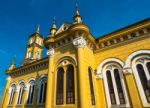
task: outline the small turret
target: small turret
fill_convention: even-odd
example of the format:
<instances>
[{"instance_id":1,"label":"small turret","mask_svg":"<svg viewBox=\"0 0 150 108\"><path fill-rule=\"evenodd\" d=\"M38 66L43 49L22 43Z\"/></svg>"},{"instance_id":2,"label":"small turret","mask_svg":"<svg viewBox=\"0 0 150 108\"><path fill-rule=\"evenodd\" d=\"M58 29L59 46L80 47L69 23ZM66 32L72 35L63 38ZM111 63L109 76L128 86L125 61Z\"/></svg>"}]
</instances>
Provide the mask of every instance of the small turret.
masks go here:
<instances>
[{"instance_id":1,"label":"small turret","mask_svg":"<svg viewBox=\"0 0 150 108\"><path fill-rule=\"evenodd\" d=\"M54 36L57 30L56 23L56 18L54 17L52 26L50 30L50 35L53 36Z\"/></svg>"},{"instance_id":2,"label":"small turret","mask_svg":"<svg viewBox=\"0 0 150 108\"><path fill-rule=\"evenodd\" d=\"M82 23L82 17L81 17L79 12L77 0L76 2L76 9L74 18L74 22L75 24L78 23Z\"/></svg>"}]
</instances>

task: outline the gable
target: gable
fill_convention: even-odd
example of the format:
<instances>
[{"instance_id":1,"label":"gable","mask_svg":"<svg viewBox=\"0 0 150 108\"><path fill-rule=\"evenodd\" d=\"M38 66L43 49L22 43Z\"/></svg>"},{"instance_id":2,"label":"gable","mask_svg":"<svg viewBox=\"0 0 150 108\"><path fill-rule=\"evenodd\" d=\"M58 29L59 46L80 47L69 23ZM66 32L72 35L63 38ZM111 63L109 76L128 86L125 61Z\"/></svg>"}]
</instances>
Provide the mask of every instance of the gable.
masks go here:
<instances>
[{"instance_id":1,"label":"gable","mask_svg":"<svg viewBox=\"0 0 150 108\"><path fill-rule=\"evenodd\" d=\"M58 34L68 29L71 25L72 24L67 23L63 23L57 31L56 34Z\"/></svg>"}]
</instances>

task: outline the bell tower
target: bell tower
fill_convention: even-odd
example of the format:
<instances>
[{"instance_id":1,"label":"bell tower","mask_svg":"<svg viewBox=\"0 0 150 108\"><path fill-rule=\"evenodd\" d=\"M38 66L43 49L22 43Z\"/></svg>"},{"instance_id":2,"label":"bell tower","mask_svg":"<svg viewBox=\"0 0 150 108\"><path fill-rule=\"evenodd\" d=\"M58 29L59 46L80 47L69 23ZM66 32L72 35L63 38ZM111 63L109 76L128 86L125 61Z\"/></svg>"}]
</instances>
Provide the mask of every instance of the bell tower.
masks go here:
<instances>
[{"instance_id":1,"label":"bell tower","mask_svg":"<svg viewBox=\"0 0 150 108\"><path fill-rule=\"evenodd\" d=\"M40 28L38 25L36 32L30 35L29 38L26 51L25 58L23 62L23 65L27 64L40 59L42 58L43 45L43 41L44 39L42 35L40 33Z\"/></svg>"}]
</instances>

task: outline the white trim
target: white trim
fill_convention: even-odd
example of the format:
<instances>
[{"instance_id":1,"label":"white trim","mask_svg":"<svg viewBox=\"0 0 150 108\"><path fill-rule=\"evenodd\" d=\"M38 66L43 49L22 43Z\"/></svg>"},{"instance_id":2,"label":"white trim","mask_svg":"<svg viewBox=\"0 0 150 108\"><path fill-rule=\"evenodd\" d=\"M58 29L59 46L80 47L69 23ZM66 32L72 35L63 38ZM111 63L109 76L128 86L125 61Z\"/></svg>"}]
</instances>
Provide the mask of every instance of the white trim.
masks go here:
<instances>
[{"instance_id":1,"label":"white trim","mask_svg":"<svg viewBox=\"0 0 150 108\"><path fill-rule=\"evenodd\" d=\"M56 68L58 64L64 61L65 60L67 60L73 62L73 65L74 63L76 67L77 65L77 61L75 57L73 56L60 56L56 61L55 63L56 65L55 64Z\"/></svg>"},{"instance_id":2,"label":"white trim","mask_svg":"<svg viewBox=\"0 0 150 108\"><path fill-rule=\"evenodd\" d=\"M8 105L13 105L12 104L13 101L16 88L17 87L15 82L11 84L9 91L9 98ZM13 89L13 96L11 96L12 92ZM11 104L10 103L11 101Z\"/></svg>"},{"instance_id":3,"label":"white trim","mask_svg":"<svg viewBox=\"0 0 150 108\"><path fill-rule=\"evenodd\" d=\"M33 102L32 103L28 103L26 104L29 105L33 105L34 103L34 93L36 92L34 92L36 88L35 87L35 78L31 78L28 82L28 86L26 87L28 87L28 91L26 103L28 101L28 97L29 98L29 102L30 102L31 98L31 96L29 97L29 95L30 89L29 91L30 87L31 85L32 87L31 91L32 90L34 85L33 98ZM33 81L33 84L30 83Z\"/></svg>"},{"instance_id":4,"label":"white trim","mask_svg":"<svg viewBox=\"0 0 150 108\"><path fill-rule=\"evenodd\" d=\"M44 100L44 89L46 85L47 81L47 75L42 75L39 80L39 86L38 95L37 104L39 105L43 104L42 105L46 103L43 102ZM42 101L40 104L40 98L41 86L43 82L43 86L42 90L43 88L42 95Z\"/></svg>"},{"instance_id":5,"label":"white trim","mask_svg":"<svg viewBox=\"0 0 150 108\"><path fill-rule=\"evenodd\" d=\"M125 68L129 68L131 65L132 59L134 59L137 55L144 54L142 55L146 54L150 55L150 50L141 50L137 51L129 55L125 63L124 69Z\"/></svg>"},{"instance_id":6,"label":"white trim","mask_svg":"<svg viewBox=\"0 0 150 108\"><path fill-rule=\"evenodd\" d=\"M49 48L49 50L47 50L47 55L50 57L48 58L52 58L54 56L55 52L54 48Z\"/></svg>"},{"instance_id":7,"label":"white trim","mask_svg":"<svg viewBox=\"0 0 150 108\"><path fill-rule=\"evenodd\" d=\"M115 96L116 100L116 105L120 105L118 92L116 83L114 73L114 66L113 69L109 70L111 74L112 80L114 91ZM104 73L106 73L105 71Z\"/></svg>"},{"instance_id":8,"label":"white trim","mask_svg":"<svg viewBox=\"0 0 150 108\"><path fill-rule=\"evenodd\" d=\"M46 78L48 77L47 74L44 74L40 76L39 81L40 81L44 78L48 79Z\"/></svg>"},{"instance_id":9,"label":"white trim","mask_svg":"<svg viewBox=\"0 0 150 108\"><path fill-rule=\"evenodd\" d=\"M150 103L148 103L143 89L139 76L137 71L136 66L138 64L142 64L143 68L145 67L143 66L144 62L143 64L136 61L142 58L149 58L150 60L150 56L146 55L141 55L143 56L139 56L134 59L131 61L132 63L133 74L134 74L137 85L141 99L144 107L150 107ZM146 72L145 73L146 75L148 79L149 79L147 75L150 73Z\"/></svg>"},{"instance_id":10,"label":"white trim","mask_svg":"<svg viewBox=\"0 0 150 108\"><path fill-rule=\"evenodd\" d=\"M78 37L74 39L73 40L73 45L77 48L84 48L86 45L87 44L85 40L81 35L80 37Z\"/></svg>"},{"instance_id":11,"label":"white trim","mask_svg":"<svg viewBox=\"0 0 150 108\"><path fill-rule=\"evenodd\" d=\"M115 62L119 64L120 64L123 68L124 64L120 59L114 58L107 58L109 59L106 59L103 61L101 63L98 67L97 70L97 74L103 73L102 72L103 66L108 63L113 62Z\"/></svg>"},{"instance_id":12,"label":"white trim","mask_svg":"<svg viewBox=\"0 0 150 108\"><path fill-rule=\"evenodd\" d=\"M21 80L18 87L19 87L19 91L18 91L17 105L21 105L21 101L23 97L22 98L26 86L25 84L25 81L23 80ZM20 92L20 90L22 91ZM21 90L22 89L22 90Z\"/></svg>"},{"instance_id":13,"label":"white trim","mask_svg":"<svg viewBox=\"0 0 150 108\"><path fill-rule=\"evenodd\" d=\"M108 103L108 108L115 107L130 107L130 105L127 91L123 75L121 71L122 71L122 69L119 63L113 63L113 61L111 61L111 62L107 64L105 62L104 67L102 64L101 66L103 67L102 72L103 73L104 85L106 95L107 105ZM123 91L125 100L125 104L123 105L120 104L119 97L117 90L116 82L114 81L116 81L113 74L114 69L118 69L120 77L120 79L122 86ZM107 79L106 74L107 69L108 70L111 72L112 79L114 90L116 101L116 105L112 105L111 103L109 91ZM113 69L108 69L108 65L109 66L113 67L111 68Z\"/></svg>"},{"instance_id":14,"label":"white trim","mask_svg":"<svg viewBox=\"0 0 150 108\"><path fill-rule=\"evenodd\" d=\"M30 78L27 83L28 83L29 85L32 80L35 81L35 78Z\"/></svg>"}]
</instances>

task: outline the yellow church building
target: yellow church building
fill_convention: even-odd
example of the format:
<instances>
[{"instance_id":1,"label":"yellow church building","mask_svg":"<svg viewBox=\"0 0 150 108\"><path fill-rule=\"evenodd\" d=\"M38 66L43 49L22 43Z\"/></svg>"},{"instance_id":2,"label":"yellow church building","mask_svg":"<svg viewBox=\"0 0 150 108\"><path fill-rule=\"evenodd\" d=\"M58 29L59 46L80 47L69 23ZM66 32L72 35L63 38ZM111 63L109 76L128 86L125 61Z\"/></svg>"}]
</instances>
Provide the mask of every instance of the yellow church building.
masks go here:
<instances>
[{"instance_id":1,"label":"yellow church building","mask_svg":"<svg viewBox=\"0 0 150 108\"><path fill-rule=\"evenodd\" d=\"M6 87L4 93L2 104L2 108L126 108L130 107L135 108L143 108L150 107L150 19L147 19L114 32L98 38L96 38L92 35L88 26L82 22L82 18L79 12L78 8L76 8L74 19L73 23L64 23L58 28L56 27L56 23L54 18L52 26L50 30L50 35L45 38L41 35L39 27L38 27L36 32L30 35L26 50L26 54L21 66L17 67L15 65L15 61L12 63L6 73L8 75ZM43 47L47 47L47 58L42 58Z\"/></svg>"}]
</instances>

